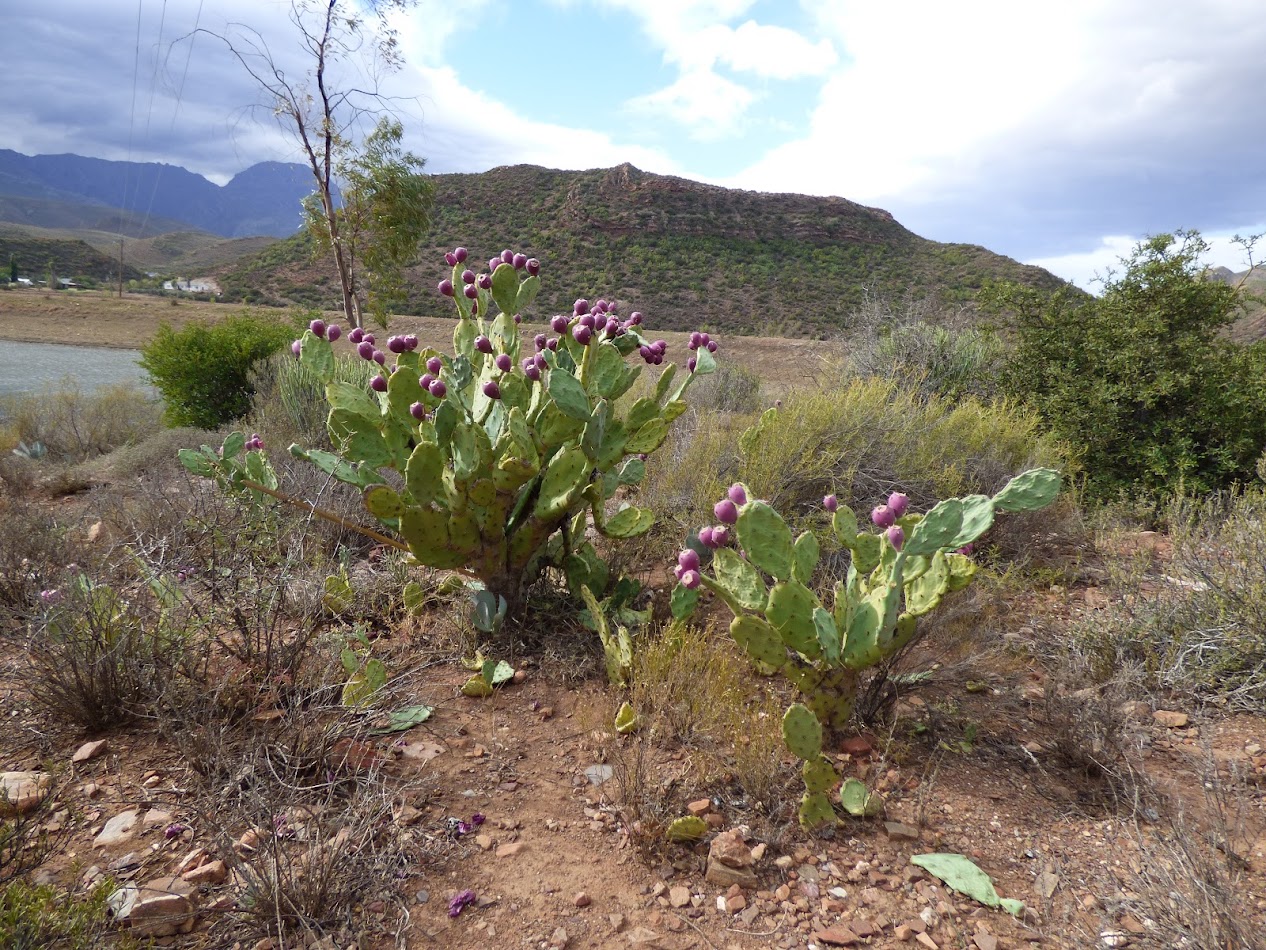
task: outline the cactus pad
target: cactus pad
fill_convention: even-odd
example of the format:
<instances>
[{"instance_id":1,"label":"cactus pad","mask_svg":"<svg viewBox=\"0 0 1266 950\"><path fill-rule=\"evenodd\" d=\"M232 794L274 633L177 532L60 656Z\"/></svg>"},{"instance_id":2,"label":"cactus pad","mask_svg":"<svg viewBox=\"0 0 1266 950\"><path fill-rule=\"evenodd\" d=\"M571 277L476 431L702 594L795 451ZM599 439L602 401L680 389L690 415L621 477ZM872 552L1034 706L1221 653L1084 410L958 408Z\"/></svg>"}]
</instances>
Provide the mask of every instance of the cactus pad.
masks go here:
<instances>
[{"instance_id":1,"label":"cactus pad","mask_svg":"<svg viewBox=\"0 0 1266 950\"><path fill-rule=\"evenodd\" d=\"M885 801L879 794L869 791L863 782L855 778L849 778L842 785L840 791L840 802L845 811L854 817L872 817L882 814L885 808Z\"/></svg>"},{"instance_id":2,"label":"cactus pad","mask_svg":"<svg viewBox=\"0 0 1266 950\"><path fill-rule=\"evenodd\" d=\"M808 707L798 703L790 706L784 715L782 726L784 740L789 750L799 758L811 761L821 754L823 733L821 724L816 716Z\"/></svg>"},{"instance_id":3,"label":"cactus pad","mask_svg":"<svg viewBox=\"0 0 1266 950\"><path fill-rule=\"evenodd\" d=\"M710 828L703 819L695 816L685 816L677 819L670 823L666 831L666 837L669 842L686 844L701 840Z\"/></svg>"},{"instance_id":4,"label":"cactus pad","mask_svg":"<svg viewBox=\"0 0 1266 950\"><path fill-rule=\"evenodd\" d=\"M755 566L779 580L787 580L791 578L793 547L791 531L778 513L767 504L760 501L753 501L745 505L740 513L736 528L739 542L750 560Z\"/></svg>"}]
</instances>

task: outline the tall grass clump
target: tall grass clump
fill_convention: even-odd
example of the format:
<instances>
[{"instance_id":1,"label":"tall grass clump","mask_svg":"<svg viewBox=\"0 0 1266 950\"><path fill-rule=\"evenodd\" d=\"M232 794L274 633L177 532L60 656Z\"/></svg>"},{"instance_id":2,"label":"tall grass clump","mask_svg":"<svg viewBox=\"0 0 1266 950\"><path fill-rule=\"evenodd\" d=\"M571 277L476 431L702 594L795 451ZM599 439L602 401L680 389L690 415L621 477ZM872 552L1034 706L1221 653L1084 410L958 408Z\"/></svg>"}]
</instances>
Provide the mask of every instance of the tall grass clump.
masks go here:
<instances>
[{"instance_id":1,"label":"tall grass clump","mask_svg":"<svg viewBox=\"0 0 1266 950\"><path fill-rule=\"evenodd\" d=\"M846 358L849 372L854 376L887 378L899 381L926 396L939 396L956 399L971 395L988 399L997 392L999 377L1005 365L1006 351L1004 343L994 331L973 327L956 328L921 322L883 330L850 341Z\"/></svg>"},{"instance_id":2,"label":"tall grass clump","mask_svg":"<svg viewBox=\"0 0 1266 950\"><path fill-rule=\"evenodd\" d=\"M37 391L0 397L0 450L7 452L20 444L43 447L43 457L60 462L79 462L142 440L161 425L162 406L152 394L132 383L123 383L85 392L73 378L67 377L58 383L46 386Z\"/></svg>"},{"instance_id":3,"label":"tall grass clump","mask_svg":"<svg viewBox=\"0 0 1266 950\"><path fill-rule=\"evenodd\" d=\"M329 408L325 398L325 381L307 365L296 359L288 352L275 354L253 368L248 377L253 391L249 419L251 429L264 434L266 442L283 447L295 441L308 448L329 448L330 441L326 424ZM342 357L335 360L334 380L367 389L374 374L371 362L351 357Z\"/></svg>"},{"instance_id":4,"label":"tall grass clump","mask_svg":"<svg viewBox=\"0 0 1266 950\"><path fill-rule=\"evenodd\" d=\"M248 373L254 364L290 346L296 328L292 322L246 311L214 324L193 323L178 331L164 322L143 350L141 364L162 396L165 406L165 417L169 425L214 428L243 416L249 411L252 388Z\"/></svg>"},{"instance_id":5,"label":"tall grass clump","mask_svg":"<svg viewBox=\"0 0 1266 950\"><path fill-rule=\"evenodd\" d=\"M1162 575L1118 570L1117 590L1123 595L1109 607L1072 628L1071 647L1087 655L1091 677L1104 679L1126 675L1144 690L1183 696L1229 708L1259 712L1266 710L1266 492L1258 490L1222 494L1198 500L1176 498L1165 511L1174 543L1173 558Z\"/></svg>"}]
</instances>

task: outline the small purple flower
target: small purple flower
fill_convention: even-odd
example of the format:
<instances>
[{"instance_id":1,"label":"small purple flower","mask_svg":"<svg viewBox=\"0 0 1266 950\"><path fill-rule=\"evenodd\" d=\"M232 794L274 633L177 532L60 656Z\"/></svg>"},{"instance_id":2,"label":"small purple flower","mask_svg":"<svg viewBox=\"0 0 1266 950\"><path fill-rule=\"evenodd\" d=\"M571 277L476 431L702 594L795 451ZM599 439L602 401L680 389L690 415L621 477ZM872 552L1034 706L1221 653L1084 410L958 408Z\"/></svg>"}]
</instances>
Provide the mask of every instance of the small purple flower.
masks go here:
<instances>
[{"instance_id":1,"label":"small purple flower","mask_svg":"<svg viewBox=\"0 0 1266 950\"><path fill-rule=\"evenodd\" d=\"M432 396L437 399L443 399L447 391L445 383L440 378L432 381L429 387L429 391Z\"/></svg>"},{"instance_id":2,"label":"small purple flower","mask_svg":"<svg viewBox=\"0 0 1266 950\"><path fill-rule=\"evenodd\" d=\"M692 590L699 587L702 579L700 573L695 570L688 570L683 572L680 582L684 588Z\"/></svg>"},{"instance_id":3,"label":"small purple flower","mask_svg":"<svg viewBox=\"0 0 1266 950\"><path fill-rule=\"evenodd\" d=\"M833 494L829 494L823 498L822 504L824 509L830 513L836 512L838 508L838 501L837 496Z\"/></svg>"},{"instance_id":4,"label":"small purple flower","mask_svg":"<svg viewBox=\"0 0 1266 950\"><path fill-rule=\"evenodd\" d=\"M57 605L63 601L63 594L57 589L47 589L40 592L39 597L42 604L47 607L52 607Z\"/></svg>"},{"instance_id":5,"label":"small purple flower","mask_svg":"<svg viewBox=\"0 0 1266 950\"><path fill-rule=\"evenodd\" d=\"M425 419L427 414L425 405L420 402L413 402L410 407L410 412L413 417L418 420L421 421Z\"/></svg>"},{"instance_id":6,"label":"small purple flower","mask_svg":"<svg viewBox=\"0 0 1266 950\"><path fill-rule=\"evenodd\" d=\"M381 393L385 393L388 388L388 383L387 378L381 375L377 375L370 381L370 388L376 392Z\"/></svg>"},{"instance_id":7,"label":"small purple flower","mask_svg":"<svg viewBox=\"0 0 1266 950\"><path fill-rule=\"evenodd\" d=\"M489 399L496 400L501 399L501 394L498 383L494 380L489 380L483 384L482 391Z\"/></svg>"},{"instance_id":8,"label":"small purple flower","mask_svg":"<svg viewBox=\"0 0 1266 950\"><path fill-rule=\"evenodd\" d=\"M717 503L714 507L714 514L718 521L731 525L735 523L738 519L738 511L734 502L727 498Z\"/></svg>"},{"instance_id":9,"label":"small purple flower","mask_svg":"<svg viewBox=\"0 0 1266 950\"><path fill-rule=\"evenodd\" d=\"M494 362L497 369L501 372L505 373L510 372L512 365L512 359L508 354L502 353L497 356Z\"/></svg>"},{"instance_id":10,"label":"small purple flower","mask_svg":"<svg viewBox=\"0 0 1266 950\"><path fill-rule=\"evenodd\" d=\"M479 813L474 813L471 818L471 825L478 827L485 823L485 816Z\"/></svg>"},{"instance_id":11,"label":"small purple flower","mask_svg":"<svg viewBox=\"0 0 1266 950\"><path fill-rule=\"evenodd\" d=\"M452 281L448 277L439 282L437 286L438 290L442 295L451 297L454 296L454 287Z\"/></svg>"},{"instance_id":12,"label":"small purple flower","mask_svg":"<svg viewBox=\"0 0 1266 950\"><path fill-rule=\"evenodd\" d=\"M435 376L439 375L442 369L442 360L437 356L433 356L426 361L426 365L428 372Z\"/></svg>"},{"instance_id":13,"label":"small purple flower","mask_svg":"<svg viewBox=\"0 0 1266 950\"><path fill-rule=\"evenodd\" d=\"M474 903L477 899L475 892L469 888L458 893L449 901L448 910L448 914L451 918L455 918L459 916L467 906Z\"/></svg>"},{"instance_id":14,"label":"small purple flower","mask_svg":"<svg viewBox=\"0 0 1266 950\"><path fill-rule=\"evenodd\" d=\"M727 493L729 499L737 505L741 506L747 503L747 495L744 486L740 483L733 483L730 487Z\"/></svg>"},{"instance_id":15,"label":"small purple flower","mask_svg":"<svg viewBox=\"0 0 1266 950\"><path fill-rule=\"evenodd\" d=\"M525 266L527 271L530 276L538 276L540 271L540 261L534 258L529 258L526 262Z\"/></svg>"},{"instance_id":16,"label":"small purple flower","mask_svg":"<svg viewBox=\"0 0 1266 950\"><path fill-rule=\"evenodd\" d=\"M169 840L176 838L188 829L188 826L180 823L172 823L167 825L164 831L164 839Z\"/></svg>"},{"instance_id":17,"label":"small purple flower","mask_svg":"<svg viewBox=\"0 0 1266 950\"><path fill-rule=\"evenodd\" d=\"M687 548L680 552L678 558L678 565L684 570L698 570L700 566L700 561L699 554L693 549Z\"/></svg>"},{"instance_id":18,"label":"small purple flower","mask_svg":"<svg viewBox=\"0 0 1266 950\"><path fill-rule=\"evenodd\" d=\"M891 508L885 505L875 507L872 511L871 516L872 523L881 528L887 528L892 527L896 519L895 515Z\"/></svg>"},{"instance_id":19,"label":"small purple flower","mask_svg":"<svg viewBox=\"0 0 1266 950\"><path fill-rule=\"evenodd\" d=\"M475 337L474 348L479 352L488 355L492 354L494 350L493 346L489 338L483 335Z\"/></svg>"},{"instance_id":20,"label":"small purple flower","mask_svg":"<svg viewBox=\"0 0 1266 950\"><path fill-rule=\"evenodd\" d=\"M452 252L455 259L454 266L465 262L468 256L468 252L467 248L459 246Z\"/></svg>"},{"instance_id":21,"label":"small purple flower","mask_svg":"<svg viewBox=\"0 0 1266 950\"><path fill-rule=\"evenodd\" d=\"M337 324L331 324L326 331L326 338L331 342L337 341L340 337L342 332L341 327Z\"/></svg>"},{"instance_id":22,"label":"small purple flower","mask_svg":"<svg viewBox=\"0 0 1266 950\"><path fill-rule=\"evenodd\" d=\"M892 492L887 501L887 506L893 513L896 518L902 517L905 513L909 504L909 500L908 496L900 492Z\"/></svg>"},{"instance_id":23,"label":"small purple flower","mask_svg":"<svg viewBox=\"0 0 1266 950\"><path fill-rule=\"evenodd\" d=\"M894 549L899 551L903 546L905 538L904 530L898 525L893 525L887 529L886 536L888 541Z\"/></svg>"}]
</instances>

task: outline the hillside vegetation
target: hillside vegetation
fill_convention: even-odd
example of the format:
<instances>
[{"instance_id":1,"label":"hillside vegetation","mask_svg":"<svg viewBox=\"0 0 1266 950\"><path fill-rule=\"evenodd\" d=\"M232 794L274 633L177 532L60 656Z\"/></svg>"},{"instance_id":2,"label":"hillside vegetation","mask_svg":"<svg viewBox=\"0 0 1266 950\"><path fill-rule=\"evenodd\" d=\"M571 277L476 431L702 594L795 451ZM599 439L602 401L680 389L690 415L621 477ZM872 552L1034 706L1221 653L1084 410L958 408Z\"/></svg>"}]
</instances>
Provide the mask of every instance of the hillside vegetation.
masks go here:
<instances>
[{"instance_id":1,"label":"hillside vegetation","mask_svg":"<svg viewBox=\"0 0 1266 950\"><path fill-rule=\"evenodd\" d=\"M82 240L34 237L11 231L0 231L0 263L7 269L11 255L17 265L18 275L36 280L46 279L50 266L55 277L73 277L97 280L114 280L118 278L118 260L103 253ZM144 274L125 264L123 274L125 280L140 279Z\"/></svg>"},{"instance_id":2,"label":"hillside vegetation","mask_svg":"<svg viewBox=\"0 0 1266 950\"><path fill-rule=\"evenodd\" d=\"M573 173L523 165L498 168L485 173L436 175L436 212L418 263L412 270L408 313L438 317L448 310L433 288L444 272L443 251L481 239L471 253L486 258L506 247L522 249L563 279L548 281L532 310L535 318L570 309L574 294L611 297L653 315L657 327L790 336L827 336L839 330L868 294L929 297L948 305L968 302L987 279L1007 279L1050 291L1063 285L1054 275L975 246L929 242L901 226L889 213L842 199L740 191L647 173L628 165ZM227 298L337 308L338 290L325 259L313 259L306 236L297 235L216 273Z\"/></svg>"}]
</instances>

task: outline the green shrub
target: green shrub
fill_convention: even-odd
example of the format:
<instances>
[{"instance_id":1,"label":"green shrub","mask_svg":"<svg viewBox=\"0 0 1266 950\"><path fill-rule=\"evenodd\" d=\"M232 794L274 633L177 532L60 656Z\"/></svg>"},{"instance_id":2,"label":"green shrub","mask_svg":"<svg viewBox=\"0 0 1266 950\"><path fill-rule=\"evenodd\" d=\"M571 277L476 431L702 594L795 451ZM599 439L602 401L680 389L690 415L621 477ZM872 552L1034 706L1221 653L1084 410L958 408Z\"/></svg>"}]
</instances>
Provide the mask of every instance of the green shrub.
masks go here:
<instances>
[{"instance_id":1,"label":"green shrub","mask_svg":"<svg viewBox=\"0 0 1266 950\"><path fill-rule=\"evenodd\" d=\"M48 386L36 392L17 394L0 398L0 449L7 450L20 442L30 446L40 443L46 450L46 457L52 460L78 462L141 440L160 425L160 406L153 396L131 383L102 387L86 394L71 377L67 377L57 384Z\"/></svg>"},{"instance_id":2,"label":"green shrub","mask_svg":"<svg viewBox=\"0 0 1266 950\"><path fill-rule=\"evenodd\" d=\"M971 327L953 328L920 322L865 336L850 342L847 357L849 369L854 376L891 378L926 395L936 395L954 399L969 395L988 398L995 393L1005 358L1005 347L1000 338L990 330Z\"/></svg>"},{"instance_id":3,"label":"green shrub","mask_svg":"<svg viewBox=\"0 0 1266 950\"><path fill-rule=\"evenodd\" d=\"M1240 307L1237 289L1206 277L1201 259L1208 247L1196 233L1162 234L1137 246L1120 276L1108 282L1100 298L1088 300L1063 290L1048 298L1020 286L996 287L984 296L987 307L1010 314L1018 345L1004 373L1003 390L1033 406L1057 434L1084 447L1088 491L1093 497L1110 498L1123 491L1162 495L1184 486L1187 491L1205 492L1250 479L1266 438L1266 354L1261 345L1244 347L1220 337Z\"/></svg>"},{"instance_id":4,"label":"green shrub","mask_svg":"<svg viewBox=\"0 0 1266 950\"><path fill-rule=\"evenodd\" d=\"M154 385L162 395L166 408L165 416L169 425L213 428L244 416L249 410L252 391L248 373L255 363L290 346L296 327L290 322L244 311L215 324L195 323L177 331L164 322L149 344L144 347L140 364L149 374Z\"/></svg>"},{"instance_id":5,"label":"green shrub","mask_svg":"<svg viewBox=\"0 0 1266 950\"><path fill-rule=\"evenodd\" d=\"M70 899L51 887L18 880L0 890L0 945L11 950L36 950L40 948L56 947L68 950L91 950L106 943L124 950L138 946L132 938L112 939L106 913L106 900L115 888L111 882L94 887L86 899Z\"/></svg>"}]
</instances>

